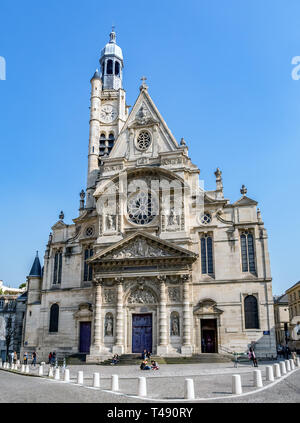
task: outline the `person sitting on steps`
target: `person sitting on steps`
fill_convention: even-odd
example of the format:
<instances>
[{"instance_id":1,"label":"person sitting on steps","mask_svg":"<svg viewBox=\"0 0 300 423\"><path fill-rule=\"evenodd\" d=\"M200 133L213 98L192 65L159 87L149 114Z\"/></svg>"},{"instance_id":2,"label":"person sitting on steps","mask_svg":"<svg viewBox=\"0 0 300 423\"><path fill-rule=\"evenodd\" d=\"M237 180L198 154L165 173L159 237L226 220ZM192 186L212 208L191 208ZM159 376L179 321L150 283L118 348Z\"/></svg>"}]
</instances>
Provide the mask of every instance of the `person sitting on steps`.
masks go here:
<instances>
[{"instance_id":1,"label":"person sitting on steps","mask_svg":"<svg viewBox=\"0 0 300 423\"><path fill-rule=\"evenodd\" d=\"M150 370L150 366L148 364L147 360L145 360L141 363L140 368L142 370Z\"/></svg>"}]
</instances>

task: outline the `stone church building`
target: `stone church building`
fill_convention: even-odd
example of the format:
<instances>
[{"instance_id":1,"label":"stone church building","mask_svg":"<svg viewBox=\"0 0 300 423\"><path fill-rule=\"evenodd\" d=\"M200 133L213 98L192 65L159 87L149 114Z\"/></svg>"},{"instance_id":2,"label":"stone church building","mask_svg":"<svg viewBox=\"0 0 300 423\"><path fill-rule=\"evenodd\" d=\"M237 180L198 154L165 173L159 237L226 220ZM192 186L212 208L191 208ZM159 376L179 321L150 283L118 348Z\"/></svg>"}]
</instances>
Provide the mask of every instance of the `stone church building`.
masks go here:
<instances>
[{"instance_id":1,"label":"stone church building","mask_svg":"<svg viewBox=\"0 0 300 423\"><path fill-rule=\"evenodd\" d=\"M150 96L144 77L136 103L132 108L126 104L126 95L122 82L124 64L122 51L116 42L116 33L112 30L109 41L101 52L100 67L91 79L91 94L87 184L86 191L81 190L79 214L70 225L65 223L63 211L52 228L45 253L43 271L37 256L28 278L28 297L23 346L23 351L36 350L40 358L46 358L49 352L55 350L58 355L85 354L88 362L101 361L115 353L122 354L139 353L145 349L162 356L189 356L193 354L244 352L253 344L258 355L276 355L272 287L266 230L256 201L248 197L246 188L242 186L240 199L232 203L224 197L221 169L215 171L216 189L204 192L200 178L200 170L191 160L185 140L177 142Z\"/></svg>"}]
</instances>

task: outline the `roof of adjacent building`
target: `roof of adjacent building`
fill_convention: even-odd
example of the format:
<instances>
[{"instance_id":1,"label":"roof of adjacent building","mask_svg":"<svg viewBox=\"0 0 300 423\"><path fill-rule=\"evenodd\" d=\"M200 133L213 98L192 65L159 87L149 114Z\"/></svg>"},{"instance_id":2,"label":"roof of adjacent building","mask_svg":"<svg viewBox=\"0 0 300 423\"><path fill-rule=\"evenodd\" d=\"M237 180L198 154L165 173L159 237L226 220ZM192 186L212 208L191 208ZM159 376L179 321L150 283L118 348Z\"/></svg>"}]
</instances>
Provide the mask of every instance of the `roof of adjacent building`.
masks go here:
<instances>
[{"instance_id":1,"label":"roof of adjacent building","mask_svg":"<svg viewBox=\"0 0 300 423\"><path fill-rule=\"evenodd\" d=\"M287 293L298 285L300 285L300 281L297 282L291 287L286 290L286 294Z\"/></svg>"},{"instance_id":2,"label":"roof of adjacent building","mask_svg":"<svg viewBox=\"0 0 300 423\"><path fill-rule=\"evenodd\" d=\"M279 296L274 296L274 303L277 304L288 304L288 296L287 294L283 294Z\"/></svg>"},{"instance_id":3,"label":"roof of adjacent building","mask_svg":"<svg viewBox=\"0 0 300 423\"><path fill-rule=\"evenodd\" d=\"M37 251L35 259L32 266L31 270L29 274L29 276L33 276L40 277L42 276L42 271L40 261L38 256L38 252Z\"/></svg>"}]
</instances>

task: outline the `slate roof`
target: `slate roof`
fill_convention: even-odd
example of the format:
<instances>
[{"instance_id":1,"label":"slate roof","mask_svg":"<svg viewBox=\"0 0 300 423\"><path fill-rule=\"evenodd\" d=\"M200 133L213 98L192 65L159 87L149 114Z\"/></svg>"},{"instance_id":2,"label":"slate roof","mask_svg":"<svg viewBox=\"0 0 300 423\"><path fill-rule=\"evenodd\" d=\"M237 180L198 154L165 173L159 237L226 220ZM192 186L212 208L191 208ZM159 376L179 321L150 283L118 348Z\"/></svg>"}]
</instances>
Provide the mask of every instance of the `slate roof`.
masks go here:
<instances>
[{"instance_id":1,"label":"slate roof","mask_svg":"<svg viewBox=\"0 0 300 423\"><path fill-rule=\"evenodd\" d=\"M40 261L38 255L38 251L36 255L36 256L29 274L29 276L33 276L40 277L42 276L42 271Z\"/></svg>"}]
</instances>

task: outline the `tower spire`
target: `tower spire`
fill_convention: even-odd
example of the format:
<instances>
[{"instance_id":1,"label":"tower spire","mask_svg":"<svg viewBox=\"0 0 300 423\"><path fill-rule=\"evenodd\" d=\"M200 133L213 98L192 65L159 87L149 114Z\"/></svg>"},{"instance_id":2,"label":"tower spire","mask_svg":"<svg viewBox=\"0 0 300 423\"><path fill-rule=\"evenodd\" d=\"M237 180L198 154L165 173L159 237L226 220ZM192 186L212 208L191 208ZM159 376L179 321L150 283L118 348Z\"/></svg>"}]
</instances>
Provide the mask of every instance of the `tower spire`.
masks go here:
<instances>
[{"instance_id":1,"label":"tower spire","mask_svg":"<svg viewBox=\"0 0 300 423\"><path fill-rule=\"evenodd\" d=\"M112 31L110 33L110 39L109 43L116 43L116 38L115 27L116 26L112 25Z\"/></svg>"}]
</instances>

